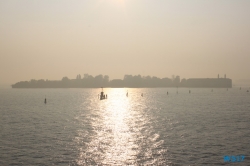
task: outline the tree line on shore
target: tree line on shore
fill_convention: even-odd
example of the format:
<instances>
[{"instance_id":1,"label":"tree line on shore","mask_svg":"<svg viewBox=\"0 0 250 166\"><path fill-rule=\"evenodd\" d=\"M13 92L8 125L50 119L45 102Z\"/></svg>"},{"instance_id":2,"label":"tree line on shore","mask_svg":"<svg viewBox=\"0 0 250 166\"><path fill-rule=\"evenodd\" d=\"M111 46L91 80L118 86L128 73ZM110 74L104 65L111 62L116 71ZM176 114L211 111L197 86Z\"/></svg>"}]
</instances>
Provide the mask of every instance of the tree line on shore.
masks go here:
<instances>
[{"instance_id":1,"label":"tree line on shore","mask_svg":"<svg viewBox=\"0 0 250 166\"><path fill-rule=\"evenodd\" d=\"M180 80L180 76L172 76L171 79L166 77L164 78L160 78L153 76L154 77L149 76L133 75L124 75L124 79L117 79L109 80L109 76L105 75L101 75L93 76L85 73L83 79L80 74L76 76L76 79L69 79L68 77L64 77L60 80L42 80L44 79L37 80L33 79L29 81L24 81L18 82L11 87L14 88L89 88L112 87L124 87L135 88L167 87L184 87L207 88L232 88L232 80L228 78L196 78L186 79L184 78Z\"/></svg>"},{"instance_id":2,"label":"tree line on shore","mask_svg":"<svg viewBox=\"0 0 250 166\"><path fill-rule=\"evenodd\" d=\"M181 83L186 80L182 78L182 82L180 82L180 77L178 76L173 76L172 79L168 78L160 78L153 76L154 77L149 76L133 75L124 75L124 79L117 79L109 80L109 76L105 75L104 76L100 74L101 75L93 76L85 73L83 79L80 74L76 76L76 79L69 79L68 77L64 77L60 80L46 80L42 79L38 80L32 79L29 81L21 81L16 83L12 85L12 88L90 88L111 87L130 87L134 88L143 87L176 87L181 86Z\"/></svg>"}]
</instances>

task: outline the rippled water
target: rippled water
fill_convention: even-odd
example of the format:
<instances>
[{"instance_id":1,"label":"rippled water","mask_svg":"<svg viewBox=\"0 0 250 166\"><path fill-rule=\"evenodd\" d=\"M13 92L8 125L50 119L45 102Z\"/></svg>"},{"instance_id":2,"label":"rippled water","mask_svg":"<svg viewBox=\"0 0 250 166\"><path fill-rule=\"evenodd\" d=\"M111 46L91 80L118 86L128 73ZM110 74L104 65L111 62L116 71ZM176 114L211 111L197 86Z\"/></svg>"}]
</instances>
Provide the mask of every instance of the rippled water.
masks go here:
<instances>
[{"instance_id":1,"label":"rippled water","mask_svg":"<svg viewBox=\"0 0 250 166\"><path fill-rule=\"evenodd\" d=\"M141 89L114 89L104 89L108 96L107 100L98 100L99 89L0 89L0 165L206 165L216 165L233 164L224 162L223 155L246 155L245 160L237 165L250 165L250 142L250 94L244 89L233 88L228 90L224 89L214 89L212 93L210 89L191 89L190 95L187 88L178 89L178 95L175 88ZM47 104L43 103L46 94ZM129 96L125 97L128 90Z\"/></svg>"}]
</instances>

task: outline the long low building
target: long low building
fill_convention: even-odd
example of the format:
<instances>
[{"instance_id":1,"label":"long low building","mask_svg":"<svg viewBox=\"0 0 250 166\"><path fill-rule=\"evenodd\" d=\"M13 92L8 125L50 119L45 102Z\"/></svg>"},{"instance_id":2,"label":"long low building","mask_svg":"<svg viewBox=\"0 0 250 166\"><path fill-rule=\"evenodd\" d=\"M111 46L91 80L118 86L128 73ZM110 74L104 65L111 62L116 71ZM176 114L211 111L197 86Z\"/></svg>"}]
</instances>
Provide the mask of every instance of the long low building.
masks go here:
<instances>
[{"instance_id":1,"label":"long low building","mask_svg":"<svg viewBox=\"0 0 250 166\"><path fill-rule=\"evenodd\" d=\"M185 87L189 87L204 88L232 88L232 80L228 78L191 78L186 80L183 86Z\"/></svg>"}]
</instances>

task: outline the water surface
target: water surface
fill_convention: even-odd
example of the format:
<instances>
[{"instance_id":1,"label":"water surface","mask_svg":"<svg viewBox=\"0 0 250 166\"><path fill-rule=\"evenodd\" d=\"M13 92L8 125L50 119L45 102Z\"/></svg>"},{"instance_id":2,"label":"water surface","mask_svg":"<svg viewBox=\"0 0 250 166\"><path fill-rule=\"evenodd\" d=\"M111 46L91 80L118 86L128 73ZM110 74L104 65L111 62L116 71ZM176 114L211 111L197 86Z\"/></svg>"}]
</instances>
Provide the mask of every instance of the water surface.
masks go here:
<instances>
[{"instance_id":1,"label":"water surface","mask_svg":"<svg viewBox=\"0 0 250 166\"><path fill-rule=\"evenodd\" d=\"M0 89L0 165L206 165L216 165L233 164L224 162L223 155L246 155L245 160L237 165L246 165L250 164L249 160L250 148L249 142L250 138L250 94L245 89L239 90L238 88L226 89L205 89L192 89L180 88L162 88L148 89L144 88L138 89L115 88L103 90L109 95L107 100L98 100L99 89ZM44 104L45 95L48 103ZM125 97L128 90L129 96Z\"/></svg>"}]
</instances>

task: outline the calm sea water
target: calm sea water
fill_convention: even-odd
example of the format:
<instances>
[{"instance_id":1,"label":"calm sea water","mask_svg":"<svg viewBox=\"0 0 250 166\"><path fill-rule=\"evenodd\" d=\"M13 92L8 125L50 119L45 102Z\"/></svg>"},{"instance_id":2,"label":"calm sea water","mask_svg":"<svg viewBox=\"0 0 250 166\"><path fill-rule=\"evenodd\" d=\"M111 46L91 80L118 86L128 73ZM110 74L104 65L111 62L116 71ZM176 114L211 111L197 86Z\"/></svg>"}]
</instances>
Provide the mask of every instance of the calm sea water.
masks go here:
<instances>
[{"instance_id":1,"label":"calm sea water","mask_svg":"<svg viewBox=\"0 0 250 166\"><path fill-rule=\"evenodd\" d=\"M136 89L118 89L103 89L109 95L107 100L98 100L99 89L0 89L0 165L171 165L250 165L250 93L246 92L246 88L241 90L237 88L229 89L212 89L191 89L190 95L187 88L179 88L176 94L176 88ZM224 155L239 155L245 155L245 161L238 163L228 163L223 160ZM44 104L45 95L48 103ZM125 97L128 90L129 96Z\"/></svg>"}]
</instances>

